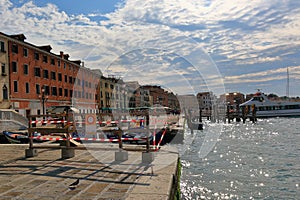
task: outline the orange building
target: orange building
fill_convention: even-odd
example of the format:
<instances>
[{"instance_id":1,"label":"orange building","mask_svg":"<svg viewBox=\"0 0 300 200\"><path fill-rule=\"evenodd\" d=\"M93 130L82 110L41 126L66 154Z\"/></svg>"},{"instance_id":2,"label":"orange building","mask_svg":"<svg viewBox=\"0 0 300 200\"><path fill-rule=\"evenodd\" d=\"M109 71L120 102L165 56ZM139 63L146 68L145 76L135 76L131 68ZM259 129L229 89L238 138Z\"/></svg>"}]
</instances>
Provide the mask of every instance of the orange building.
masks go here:
<instances>
[{"instance_id":1,"label":"orange building","mask_svg":"<svg viewBox=\"0 0 300 200\"><path fill-rule=\"evenodd\" d=\"M227 93L220 96L220 100L221 98L226 104L233 105L238 105L244 102L245 100L244 94L237 92L230 92L232 93Z\"/></svg>"},{"instance_id":2,"label":"orange building","mask_svg":"<svg viewBox=\"0 0 300 200\"><path fill-rule=\"evenodd\" d=\"M95 99L97 95L97 87L99 80L99 76L91 70L82 66L80 60L74 61L69 60L69 55L62 52L58 55L51 52L51 45L41 46L37 46L27 42L25 42L26 37L22 34L16 35L7 35L0 32L0 38L7 40L7 46L6 53L8 57L9 85L10 90L8 99L9 103L8 106L19 111L19 113L25 116L29 114L42 114L45 112L45 108L54 105L75 105L84 113L96 112L97 106Z\"/></svg>"},{"instance_id":3,"label":"orange building","mask_svg":"<svg viewBox=\"0 0 300 200\"><path fill-rule=\"evenodd\" d=\"M154 106L157 105L168 107L169 107L168 96L168 92L167 92L162 88L160 86L152 85L145 85L140 87L143 89L149 91L150 95L153 99L153 104Z\"/></svg>"}]
</instances>

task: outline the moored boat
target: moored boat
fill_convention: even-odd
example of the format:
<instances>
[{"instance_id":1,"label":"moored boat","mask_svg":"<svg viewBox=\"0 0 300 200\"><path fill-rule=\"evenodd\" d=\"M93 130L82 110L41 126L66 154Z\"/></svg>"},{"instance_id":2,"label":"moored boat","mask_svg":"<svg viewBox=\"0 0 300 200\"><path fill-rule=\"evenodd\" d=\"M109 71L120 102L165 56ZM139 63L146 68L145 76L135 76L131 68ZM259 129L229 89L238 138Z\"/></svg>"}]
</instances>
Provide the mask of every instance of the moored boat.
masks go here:
<instances>
[{"instance_id":1,"label":"moored boat","mask_svg":"<svg viewBox=\"0 0 300 200\"><path fill-rule=\"evenodd\" d=\"M2 134L6 139L8 143L15 144L25 144L29 142L29 139L27 130L22 130L18 131L3 131ZM41 135L40 133L36 132L34 132L33 135L33 137L40 137ZM44 142L44 141L34 138L33 141L36 142Z\"/></svg>"},{"instance_id":2,"label":"moored boat","mask_svg":"<svg viewBox=\"0 0 300 200\"><path fill-rule=\"evenodd\" d=\"M257 112L255 114L257 118L276 117L283 117L300 116L300 102L294 102L284 101L286 102L280 101L282 102L273 101L269 100L265 94L259 91L249 100L244 103L240 104L240 106L241 110L245 110L246 116L252 116L253 112Z\"/></svg>"},{"instance_id":3,"label":"moored boat","mask_svg":"<svg viewBox=\"0 0 300 200\"><path fill-rule=\"evenodd\" d=\"M16 144L21 144L28 143L29 140L27 135L23 135L25 134L22 132L15 132L3 131L3 134L9 143Z\"/></svg>"}]
</instances>

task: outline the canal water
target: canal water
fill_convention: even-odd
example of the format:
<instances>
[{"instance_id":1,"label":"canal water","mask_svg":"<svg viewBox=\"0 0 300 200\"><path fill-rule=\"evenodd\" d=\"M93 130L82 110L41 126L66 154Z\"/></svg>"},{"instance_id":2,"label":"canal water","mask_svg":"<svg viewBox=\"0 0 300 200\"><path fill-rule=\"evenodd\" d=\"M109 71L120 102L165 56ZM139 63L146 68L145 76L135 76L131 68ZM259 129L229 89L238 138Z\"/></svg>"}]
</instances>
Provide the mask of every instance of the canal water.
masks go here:
<instances>
[{"instance_id":1,"label":"canal water","mask_svg":"<svg viewBox=\"0 0 300 200\"><path fill-rule=\"evenodd\" d=\"M208 123L203 131L197 131L193 134L186 130L183 144L171 144L178 147L180 154L182 163L181 192L181 199L285 199L300 199L300 118L273 118L269 119L260 119L254 124L250 122L242 123L222 124L212 124Z\"/></svg>"}]
</instances>

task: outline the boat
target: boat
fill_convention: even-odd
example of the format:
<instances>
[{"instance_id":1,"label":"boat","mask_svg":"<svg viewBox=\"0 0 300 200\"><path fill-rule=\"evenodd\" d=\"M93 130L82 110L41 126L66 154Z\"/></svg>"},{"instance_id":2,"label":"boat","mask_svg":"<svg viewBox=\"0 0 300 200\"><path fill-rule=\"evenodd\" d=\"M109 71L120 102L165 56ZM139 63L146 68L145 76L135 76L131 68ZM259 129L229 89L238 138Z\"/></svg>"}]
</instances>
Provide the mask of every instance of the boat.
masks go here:
<instances>
[{"instance_id":1,"label":"boat","mask_svg":"<svg viewBox=\"0 0 300 200\"><path fill-rule=\"evenodd\" d=\"M300 116L300 102L278 101L273 101L269 100L267 96L259 90L258 91L250 100L240 104L240 110L244 110L245 112L246 117L250 117L253 116L253 111L254 111L257 118L278 117L291 117Z\"/></svg>"},{"instance_id":2,"label":"boat","mask_svg":"<svg viewBox=\"0 0 300 200\"><path fill-rule=\"evenodd\" d=\"M26 135L22 132L16 131L18 132L4 131L2 132L5 137L9 143L14 144L23 144L28 143L29 140L27 135Z\"/></svg>"},{"instance_id":3,"label":"boat","mask_svg":"<svg viewBox=\"0 0 300 200\"><path fill-rule=\"evenodd\" d=\"M2 133L5 137L8 142L8 143L15 144L27 144L29 141L29 139L27 130L20 130L18 131L3 131ZM34 132L33 135L33 137L40 137L41 135L40 133L36 132ZM44 142L44 141L37 139L33 139L34 142Z\"/></svg>"}]
</instances>

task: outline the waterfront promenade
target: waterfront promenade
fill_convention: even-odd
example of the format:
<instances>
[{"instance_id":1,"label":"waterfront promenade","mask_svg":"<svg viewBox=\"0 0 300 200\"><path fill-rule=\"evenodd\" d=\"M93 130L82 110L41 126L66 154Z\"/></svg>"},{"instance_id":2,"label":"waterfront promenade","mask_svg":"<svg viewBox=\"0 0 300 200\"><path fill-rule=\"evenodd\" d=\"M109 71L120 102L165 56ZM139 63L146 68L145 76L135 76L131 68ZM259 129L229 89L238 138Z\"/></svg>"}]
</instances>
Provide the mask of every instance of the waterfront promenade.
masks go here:
<instances>
[{"instance_id":1,"label":"waterfront promenade","mask_svg":"<svg viewBox=\"0 0 300 200\"><path fill-rule=\"evenodd\" d=\"M88 148L85 150L75 150L75 157L68 159L61 159L61 149L38 149L38 156L25 159L25 150L29 145L0 144L0 200L13 199L32 199L44 200L55 199L61 200L66 199L80 200L85 199L172 199L174 194L174 190L177 183L177 177L178 155L177 150L168 146L163 146L159 151L154 153L154 160L151 164L142 163L142 153L135 151L128 152L128 160L121 162L115 162L115 153L118 149L116 144L102 144L101 148ZM79 184L71 188L70 185L79 179Z\"/></svg>"}]
</instances>

